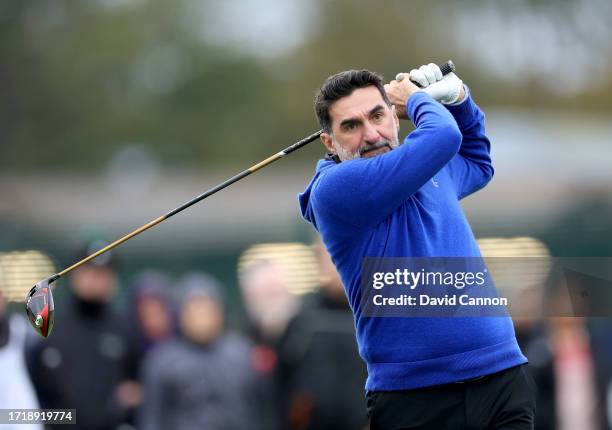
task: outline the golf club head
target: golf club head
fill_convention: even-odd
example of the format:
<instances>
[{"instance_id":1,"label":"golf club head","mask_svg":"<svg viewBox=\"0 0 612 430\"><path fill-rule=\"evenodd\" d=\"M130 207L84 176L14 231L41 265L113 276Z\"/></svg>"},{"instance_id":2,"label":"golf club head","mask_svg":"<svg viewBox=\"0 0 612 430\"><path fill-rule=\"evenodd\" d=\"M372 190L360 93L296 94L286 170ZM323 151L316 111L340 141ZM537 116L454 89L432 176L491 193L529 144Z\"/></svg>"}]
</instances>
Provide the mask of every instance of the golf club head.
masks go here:
<instances>
[{"instance_id":1,"label":"golf club head","mask_svg":"<svg viewBox=\"0 0 612 430\"><path fill-rule=\"evenodd\" d=\"M51 277L41 281L32 287L26 298L26 310L29 321L38 334L47 338L51 332L54 324L54 302L50 284L60 277L56 275Z\"/></svg>"}]
</instances>

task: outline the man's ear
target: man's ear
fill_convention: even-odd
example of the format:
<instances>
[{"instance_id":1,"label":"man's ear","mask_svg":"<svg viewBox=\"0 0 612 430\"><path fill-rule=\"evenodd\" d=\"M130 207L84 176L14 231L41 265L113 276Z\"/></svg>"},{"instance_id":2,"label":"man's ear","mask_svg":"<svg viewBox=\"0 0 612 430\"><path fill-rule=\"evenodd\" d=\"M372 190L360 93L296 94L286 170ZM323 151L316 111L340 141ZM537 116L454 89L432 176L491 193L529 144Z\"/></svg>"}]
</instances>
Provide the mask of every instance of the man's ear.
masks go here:
<instances>
[{"instance_id":1,"label":"man's ear","mask_svg":"<svg viewBox=\"0 0 612 430\"><path fill-rule=\"evenodd\" d=\"M320 138L322 142L326 148L330 153L335 153L332 142L332 138L330 134L324 132L320 134Z\"/></svg>"}]
</instances>

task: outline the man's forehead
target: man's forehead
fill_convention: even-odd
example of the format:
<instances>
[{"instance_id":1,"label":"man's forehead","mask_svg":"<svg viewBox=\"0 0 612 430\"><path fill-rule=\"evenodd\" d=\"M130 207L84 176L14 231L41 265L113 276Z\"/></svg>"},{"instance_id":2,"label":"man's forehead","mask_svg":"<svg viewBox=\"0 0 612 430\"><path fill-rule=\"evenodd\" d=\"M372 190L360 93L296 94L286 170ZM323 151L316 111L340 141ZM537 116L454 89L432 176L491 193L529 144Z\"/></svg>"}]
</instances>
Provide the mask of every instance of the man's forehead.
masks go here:
<instances>
[{"instance_id":1,"label":"man's forehead","mask_svg":"<svg viewBox=\"0 0 612 430\"><path fill-rule=\"evenodd\" d=\"M329 110L332 121L341 121L345 119L365 115L378 105L382 105L385 106L386 104L379 90L373 86L369 86L364 88L359 88L355 90L348 96L342 98L336 101L330 106Z\"/></svg>"}]
</instances>

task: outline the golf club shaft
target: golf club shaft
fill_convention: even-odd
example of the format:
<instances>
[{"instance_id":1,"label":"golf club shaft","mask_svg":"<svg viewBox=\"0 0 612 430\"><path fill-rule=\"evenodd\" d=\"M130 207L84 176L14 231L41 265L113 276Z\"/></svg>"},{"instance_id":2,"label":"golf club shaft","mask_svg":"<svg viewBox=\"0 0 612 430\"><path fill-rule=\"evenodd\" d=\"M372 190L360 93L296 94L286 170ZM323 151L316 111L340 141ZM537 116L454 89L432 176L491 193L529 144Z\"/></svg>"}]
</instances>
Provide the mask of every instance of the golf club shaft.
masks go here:
<instances>
[{"instance_id":1,"label":"golf club shaft","mask_svg":"<svg viewBox=\"0 0 612 430\"><path fill-rule=\"evenodd\" d=\"M223 189L255 172L313 141L318 138L324 130L319 130L279 152L228 179L222 183L178 207L164 215L153 220L121 238L76 263L53 276L51 282L110 250L114 248L135 236L147 230L178 213ZM450 60L440 66L443 76L455 70L455 65Z\"/></svg>"},{"instance_id":2,"label":"golf club shaft","mask_svg":"<svg viewBox=\"0 0 612 430\"><path fill-rule=\"evenodd\" d=\"M220 184L176 208L162 216L155 219L117 240L60 272L55 275L53 281L99 256L109 251L135 236L147 230L180 212L212 195L238 181L293 152L319 138L323 130L319 130L279 152L228 179Z\"/></svg>"}]
</instances>

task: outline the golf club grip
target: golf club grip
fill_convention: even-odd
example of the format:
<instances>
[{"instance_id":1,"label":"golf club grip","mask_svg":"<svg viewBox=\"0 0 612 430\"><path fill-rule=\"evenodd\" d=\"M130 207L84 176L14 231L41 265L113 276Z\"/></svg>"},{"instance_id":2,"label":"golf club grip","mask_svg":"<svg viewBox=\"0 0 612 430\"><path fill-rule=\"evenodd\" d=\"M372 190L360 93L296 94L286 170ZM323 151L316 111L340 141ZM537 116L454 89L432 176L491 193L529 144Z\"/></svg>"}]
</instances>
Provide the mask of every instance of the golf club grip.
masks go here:
<instances>
[{"instance_id":1,"label":"golf club grip","mask_svg":"<svg viewBox=\"0 0 612 430\"><path fill-rule=\"evenodd\" d=\"M448 60L448 61L442 64L438 65L441 71L443 76L455 71L457 69L456 68L452 60ZM410 81L412 82L419 87L422 85L412 80Z\"/></svg>"}]
</instances>

